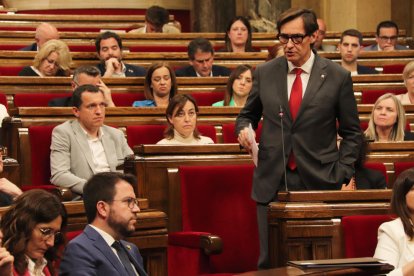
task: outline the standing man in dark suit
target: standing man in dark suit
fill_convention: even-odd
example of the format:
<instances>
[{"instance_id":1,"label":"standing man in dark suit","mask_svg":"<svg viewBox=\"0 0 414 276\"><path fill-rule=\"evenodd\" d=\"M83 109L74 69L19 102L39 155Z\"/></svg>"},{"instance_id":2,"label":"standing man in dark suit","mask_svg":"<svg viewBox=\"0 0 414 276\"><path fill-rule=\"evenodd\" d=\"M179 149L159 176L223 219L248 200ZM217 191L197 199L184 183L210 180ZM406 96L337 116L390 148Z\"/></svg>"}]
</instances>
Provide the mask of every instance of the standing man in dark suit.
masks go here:
<instances>
[{"instance_id":1,"label":"standing man in dark suit","mask_svg":"<svg viewBox=\"0 0 414 276\"><path fill-rule=\"evenodd\" d=\"M283 13L277 23L279 41L283 44L285 55L258 66L254 73L254 84L246 104L239 114L236 123L236 132L241 145L251 152L252 144L248 127L250 122L255 129L263 115L263 123L258 155L258 165L254 172L252 197L257 203L257 209L260 243L260 256L258 264L260 269L269 267L267 205L276 197L278 190L284 190L286 184L289 190L330 190L340 189L343 183L348 183L354 173L353 164L357 158L361 135L357 110L350 73L335 63L319 56L311 50L316 37L318 26L314 12L306 9L292 8ZM336 143L337 131L343 139L341 146L338 150ZM283 175L286 170L287 183ZM281 122L283 122L283 136Z\"/></svg>"},{"instance_id":2,"label":"standing man in dark suit","mask_svg":"<svg viewBox=\"0 0 414 276\"><path fill-rule=\"evenodd\" d=\"M365 74L379 74L375 69L370 67L364 66L358 64L358 58L362 48L363 38L362 34L358 30L354 29L348 29L341 34L340 41L338 45L338 49L340 53L341 57L341 66L347 70L351 72L351 76Z\"/></svg>"},{"instance_id":3,"label":"standing man in dark suit","mask_svg":"<svg viewBox=\"0 0 414 276\"><path fill-rule=\"evenodd\" d=\"M122 40L119 35L113 32L108 31L103 33L98 36L95 42L96 50L99 58L101 62L97 66L101 73L102 77L136 77L145 76L146 72L145 68L138 66L123 63L122 58Z\"/></svg>"},{"instance_id":4,"label":"standing man in dark suit","mask_svg":"<svg viewBox=\"0 0 414 276\"><path fill-rule=\"evenodd\" d=\"M58 31L56 27L48 23L42 23L36 28L35 37L35 43L31 44L19 50L22 51L37 51L41 48L43 44L50 40L55 39L59 39L59 35Z\"/></svg>"},{"instance_id":5,"label":"standing man in dark suit","mask_svg":"<svg viewBox=\"0 0 414 276\"><path fill-rule=\"evenodd\" d=\"M382 21L377 25L376 34L376 43L363 48L364 51L382 51L405 50L409 50L409 48L403 45L397 44L399 31L398 26L395 22L391 21Z\"/></svg>"},{"instance_id":6,"label":"standing man in dark suit","mask_svg":"<svg viewBox=\"0 0 414 276\"><path fill-rule=\"evenodd\" d=\"M188 48L189 66L176 70L175 73L177 77L205 77L226 76L230 76L231 70L223 66L213 65L214 61L214 50L212 45L208 39L202 38L196 38L189 43Z\"/></svg>"},{"instance_id":7,"label":"standing man in dark suit","mask_svg":"<svg viewBox=\"0 0 414 276\"><path fill-rule=\"evenodd\" d=\"M140 212L137 199L133 188L136 184L135 176L112 172L95 174L85 185L83 192L83 199L87 218L89 225L86 226L82 234L75 238L67 245L61 262L59 275L123 275L128 276L135 275L146 276L142 258L136 245L122 240L134 232L137 221L137 213Z\"/></svg>"}]
</instances>

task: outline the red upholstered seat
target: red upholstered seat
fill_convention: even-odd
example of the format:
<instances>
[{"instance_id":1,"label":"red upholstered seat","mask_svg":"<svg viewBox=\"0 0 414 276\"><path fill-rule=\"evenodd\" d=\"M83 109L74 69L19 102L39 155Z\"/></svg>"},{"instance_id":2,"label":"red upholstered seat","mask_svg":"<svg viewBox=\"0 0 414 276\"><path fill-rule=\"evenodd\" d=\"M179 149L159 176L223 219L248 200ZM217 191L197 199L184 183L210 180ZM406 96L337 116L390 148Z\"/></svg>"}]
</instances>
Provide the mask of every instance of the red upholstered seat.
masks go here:
<instances>
[{"instance_id":1,"label":"red upholstered seat","mask_svg":"<svg viewBox=\"0 0 414 276\"><path fill-rule=\"evenodd\" d=\"M391 65L386 65L382 66L383 70L382 73L385 74L402 74L403 70L404 70L405 64L389 64Z\"/></svg>"},{"instance_id":2,"label":"red upholstered seat","mask_svg":"<svg viewBox=\"0 0 414 276\"><path fill-rule=\"evenodd\" d=\"M406 170L414 167L414 162L394 162L394 168L395 174L394 173L395 180L399 175L399 174Z\"/></svg>"},{"instance_id":3,"label":"red upholstered seat","mask_svg":"<svg viewBox=\"0 0 414 276\"><path fill-rule=\"evenodd\" d=\"M68 45L70 52L95 52L96 50L96 49L95 45ZM61 29L60 31L62 31ZM66 31L68 31L67 29Z\"/></svg>"},{"instance_id":4,"label":"red upholstered seat","mask_svg":"<svg viewBox=\"0 0 414 276\"><path fill-rule=\"evenodd\" d=\"M54 185L50 184L50 155L51 137L54 125L46 125L44 126L30 126L28 130L31 154L31 164L32 182L32 186L23 186L25 190L33 188L40 188L50 190L55 190L56 188Z\"/></svg>"},{"instance_id":5,"label":"red upholstered seat","mask_svg":"<svg viewBox=\"0 0 414 276\"><path fill-rule=\"evenodd\" d=\"M137 45L135 46L129 46L128 48L130 52L187 52L187 46L183 45Z\"/></svg>"},{"instance_id":6,"label":"red upholstered seat","mask_svg":"<svg viewBox=\"0 0 414 276\"><path fill-rule=\"evenodd\" d=\"M137 145L144 144L155 144L164 138L164 130L166 129L166 125L136 125L132 126L126 126L127 141L130 147L132 148ZM215 143L217 141L215 127L211 125L198 125L197 127L201 135L210 137Z\"/></svg>"},{"instance_id":7,"label":"red upholstered seat","mask_svg":"<svg viewBox=\"0 0 414 276\"><path fill-rule=\"evenodd\" d=\"M379 97L387 93L392 93L397 95L400 94L406 93L408 91L404 88L402 89L395 89L391 90L387 89L375 90L362 90L362 94L361 101L362 104L374 104Z\"/></svg>"},{"instance_id":8,"label":"red upholstered seat","mask_svg":"<svg viewBox=\"0 0 414 276\"><path fill-rule=\"evenodd\" d=\"M210 106L214 103L223 100L224 96L224 91L215 91L211 92L194 92L190 93L196 101L198 106Z\"/></svg>"},{"instance_id":9,"label":"red upholstered seat","mask_svg":"<svg viewBox=\"0 0 414 276\"><path fill-rule=\"evenodd\" d=\"M235 124L233 123L229 123L231 124L223 124L222 128L223 142L226 143L238 143L237 138L235 135ZM262 127L262 123L259 123L258 126L259 127L255 130L256 134L256 142L259 142L260 140L261 133Z\"/></svg>"},{"instance_id":10,"label":"red upholstered seat","mask_svg":"<svg viewBox=\"0 0 414 276\"><path fill-rule=\"evenodd\" d=\"M357 215L355 216L347 216L343 217L341 222L342 226L345 248L345 257L347 258L368 257L373 257L377 243L377 232L380 225L385 222L392 220L394 218L390 215Z\"/></svg>"},{"instance_id":11,"label":"red upholstered seat","mask_svg":"<svg viewBox=\"0 0 414 276\"><path fill-rule=\"evenodd\" d=\"M253 173L253 165L227 165L223 166L183 166L179 168L181 182L182 232L169 233L168 260L168 272L169 276L182 275L188 276L215 273L240 273L257 269L257 263L259 252L258 234L256 216L256 203L250 198ZM222 253L215 255L206 255L200 248L200 240L209 235L218 235L222 241Z\"/></svg>"},{"instance_id":12,"label":"red upholstered seat","mask_svg":"<svg viewBox=\"0 0 414 276\"><path fill-rule=\"evenodd\" d=\"M0 76L18 76L18 73L22 70L24 66L0 66Z\"/></svg>"},{"instance_id":13,"label":"red upholstered seat","mask_svg":"<svg viewBox=\"0 0 414 276\"><path fill-rule=\"evenodd\" d=\"M0 46L0 50L17 51L26 46L28 45L18 44L3 44L1 45Z\"/></svg>"},{"instance_id":14,"label":"red upholstered seat","mask_svg":"<svg viewBox=\"0 0 414 276\"><path fill-rule=\"evenodd\" d=\"M134 101L138 101L145 100L145 97L143 93L112 93L112 98L115 105L120 107L122 106L127 107L131 107Z\"/></svg>"},{"instance_id":15,"label":"red upholstered seat","mask_svg":"<svg viewBox=\"0 0 414 276\"><path fill-rule=\"evenodd\" d=\"M71 95L70 93L23 93L21 94L15 94L14 99L14 103L15 107L47 107L50 100L56 98L67 97Z\"/></svg>"}]
</instances>

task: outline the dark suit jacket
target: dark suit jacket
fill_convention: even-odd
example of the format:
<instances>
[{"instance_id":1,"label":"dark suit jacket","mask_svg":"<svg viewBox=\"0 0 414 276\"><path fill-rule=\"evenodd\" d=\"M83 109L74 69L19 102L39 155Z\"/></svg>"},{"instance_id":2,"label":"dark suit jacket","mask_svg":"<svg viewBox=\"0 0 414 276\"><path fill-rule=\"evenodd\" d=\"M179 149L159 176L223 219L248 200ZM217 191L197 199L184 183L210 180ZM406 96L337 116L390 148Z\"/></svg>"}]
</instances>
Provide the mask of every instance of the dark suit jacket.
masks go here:
<instances>
[{"instance_id":1,"label":"dark suit jacket","mask_svg":"<svg viewBox=\"0 0 414 276\"><path fill-rule=\"evenodd\" d=\"M37 51L37 43L34 43L32 44L20 49L19 51Z\"/></svg>"},{"instance_id":2,"label":"dark suit jacket","mask_svg":"<svg viewBox=\"0 0 414 276\"><path fill-rule=\"evenodd\" d=\"M355 171L355 180L357 189L384 189L387 187L386 180L383 174L379 171L363 167L361 168L356 168Z\"/></svg>"},{"instance_id":3,"label":"dark suit jacket","mask_svg":"<svg viewBox=\"0 0 414 276\"><path fill-rule=\"evenodd\" d=\"M193 66L188 66L179 69L175 71L176 76L179 77L197 77L196 71L194 70ZM219 76L228 76L231 74L231 70L226 67L215 65L213 65L212 68L212 72L214 77Z\"/></svg>"},{"instance_id":4,"label":"dark suit jacket","mask_svg":"<svg viewBox=\"0 0 414 276\"><path fill-rule=\"evenodd\" d=\"M71 275L75 276L98 275L127 275L121 262L99 233L94 229L88 225L85 228L82 234L70 241L66 247L59 270L59 275ZM124 241L120 241L126 250L129 258L135 267L140 276L144 276L147 275L143 267L143 261L138 249L134 244Z\"/></svg>"},{"instance_id":5,"label":"dark suit jacket","mask_svg":"<svg viewBox=\"0 0 414 276\"><path fill-rule=\"evenodd\" d=\"M379 72L373 68L365 66L359 65L357 65L357 71L359 75L362 74L378 74Z\"/></svg>"},{"instance_id":6,"label":"dark suit jacket","mask_svg":"<svg viewBox=\"0 0 414 276\"><path fill-rule=\"evenodd\" d=\"M25 66L18 74L18 76L30 76L39 77L39 75L30 67L32 66ZM66 76L65 72L61 69L58 69L55 76L62 76L62 77Z\"/></svg>"},{"instance_id":7,"label":"dark suit jacket","mask_svg":"<svg viewBox=\"0 0 414 276\"><path fill-rule=\"evenodd\" d=\"M67 96L69 97L54 98L49 101L48 104L49 107L73 107L73 103L72 96Z\"/></svg>"},{"instance_id":8,"label":"dark suit jacket","mask_svg":"<svg viewBox=\"0 0 414 276\"><path fill-rule=\"evenodd\" d=\"M363 51L378 51L378 44L374 44L367 46L363 48ZM398 44L395 46L395 50L410 50L409 48L403 45Z\"/></svg>"},{"instance_id":9,"label":"dark suit jacket","mask_svg":"<svg viewBox=\"0 0 414 276\"><path fill-rule=\"evenodd\" d=\"M254 173L252 197L259 203L268 203L273 199L279 188L286 165L283 161L282 152L280 107L283 111L284 140L285 148L285 162L293 149L299 175L308 190L339 189L344 181L349 181L354 173L352 165L358 157L361 137L357 107L353 91L350 73L339 65L315 54L315 59L308 84L296 120L292 122L288 100L287 76L288 66L286 57L280 57L258 66L254 73L254 83L246 104L239 114L236 123L236 133L251 123L255 129L263 114L263 122L258 155L258 165ZM337 131L343 140L339 151L336 144ZM338 131L336 125L338 119L339 124Z\"/></svg>"},{"instance_id":10,"label":"dark suit jacket","mask_svg":"<svg viewBox=\"0 0 414 276\"><path fill-rule=\"evenodd\" d=\"M124 64L126 68L125 76L128 77L138 77L145 76L146 74L146 69L140 66L138 66L127 64L124 63ZM100 63L95 66L100 70L102 76L105 74L106 70L104 64Z\"/></svg>"}]
</instances>

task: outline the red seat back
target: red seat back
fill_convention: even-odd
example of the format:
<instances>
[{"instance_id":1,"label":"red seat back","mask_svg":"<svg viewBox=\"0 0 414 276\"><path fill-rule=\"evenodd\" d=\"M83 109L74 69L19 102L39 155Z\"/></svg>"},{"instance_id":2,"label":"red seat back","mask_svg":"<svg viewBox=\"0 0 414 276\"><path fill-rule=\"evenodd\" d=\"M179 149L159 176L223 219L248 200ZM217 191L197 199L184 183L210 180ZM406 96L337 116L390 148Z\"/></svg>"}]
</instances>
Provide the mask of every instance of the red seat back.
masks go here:
<instances>
[{"instance_id":1,"label":"red seat back","mask_svg":"<svg viewBox=\"0 0 414 276\"><path fill-rule=\"evenodd\" d=\"M226 143L238 143L237 137L235 135L235 124L233 123L229 123L231 124L223 124L222 128L223 142ZM258 126L259 127L255 130L256 134L256 142L259 142L260 140L261 133L262 127L262 123L259 123Z\"/></svg>"},{"instance_id":2,"label":"red seat back","mask_svg":"<svg viewBox=\"0 0 414 276\"><path fill-rule=\"evenodd\" d=\"M398 95L398 94L402 94L407 92L408 91L404 88L405 89L396 89L391 90L387 89L375 90L362 90L362 94L361 101L362 104L374 104L379 97L387 93L392 93Z\"/></svg>"},{"instance_id":3,"label":"red seat back","mask_svg":"<svg viewBox=\"0 0 414 276\"><path fill-rule=\"evenodd\" d=\"M72 94L68 93L23 93L21 94L15 94L14 99L14 103L15 107L47 107L49 101L55 98L69 97Z\"/></svg>"},{"instance_id":4,"label":"red seat back","mask_svg":"<svg viewBox=\"0 0 414 276\"><path fill-rule=\"evenodd\" d=\"M216 131L214 126L212 125L197 125L197 128L201 135L204 136L210 137L214 142L215 143L217 142Z\"/></svg>"},{"instance_id":5,"label":"red seat back","mask_svg":"<svg viewBox=\"0 0 414 276\"><path fill-rule=\"evenodd\" d=\"M383 174L386 180L386 183L388 183L388 177L386 168L384 164L379 162L367 162L363 165L367 168L379 171L380 172Z\"/></svg>"},{"instance_id":6,"label":"red seat back","mask_svg":"<svg viewBox=\"0 0 414 276\"><path fill-rule=\"evenodd\" d=\"M145 97L143 93L112 93L112 98L115 105L120 107L124 106L125 107L131 107L134 101L138 101L145 100Z\"/></svg>"},{"instance_id":7,"label":"red seat back","mask_svg":"<svg viewBox=\"0 0 414 276\"><path fill-rule=\"evenodd\" d=\"M383 223L391 220L394 218L390 215L358 215L354 216L346 216L342 218L342 227L345 246L345 258L370 257L374 256L375 250L377 243L377 234L379 226Z\"/></svg>"},{"instance_id":8,"label":"red seat back","mask_svg":"<svg viewBox=\"0 0 414 276\"><path fill-rule=\"evenodd\" d=\"M23 69L24 66L0 66L0 76L18 76L19 72Z\"/></svg>"},{"instance_id":9,"label":"red seat back","mask_svg":"<svg viewBox=\"0 0 414 276\"><path fill-rule=\"evenodd\" d=\"M257 269L257 263L259 252L258 233L256 215L256 203L250 198L254 166L250 165L227 165L225 166L181 166L179 170L181 185L181 196L183 231L209 232L222 238L223 244L223 252L218 255L210 256L210 272L215 273L233 273L244 272Z\"/></svg>"},{"instance_id":10,"label":"red seat back","mask_svg":"<svg viewBox=\"0 0 414 276\"><path fill-rule=\"evenodd\" d=\"M382 66L383 70L382 73L385 74L402 74L403 70L404 70L405 64L389 64L391 65L386 65Z\"/></svg>"},{"instance_id":11,"label":"red seat back","mask_svg":"<svg viewBox=\"0 0 414 276\"><path fill-rule=\"evenodd\" d=\"M187 52L187 46L183 45L137 45L135 46L129 46L128 48L130 52Z\"/></svg>"},{"instance_id":12,"label":"red seat back","mask_svg":"<svg viewBox=\"0 0 414 276\"><path fill-rule=\"evenodd\" d=\"M210 106L214 103L223 100L224 96L224 92L222 91L213 91L211 92L194 92L190 93L196 101L198 106Z\"/></svg>"},{"instance_id":13,"label":"red seat back","mask_svg":"<svg viewBox=\"0 0 414 276\"><path fill-rule=\"evenodd\" d=\"M50 169L50 148L51 144L52 132L55 126L53 125L47 125L43 126L30 126L28 130L29 134L30 147L31 151L31 161L32 185L35 186L42 185L46 185L50 184L50 178L51 174Z\"/></svg>"},{"instance_id":14,"label":"red seat back","mask_svg":"<svg viewBox=\"0 0 414 276\"><path fill-rule=\"evenodd\" d=\"M396 179L399 175L401 173L406 170L414 167L414 162L394 162L394 170L395 174L394 175L394 179Z\"/></svg>"}]
</instances>

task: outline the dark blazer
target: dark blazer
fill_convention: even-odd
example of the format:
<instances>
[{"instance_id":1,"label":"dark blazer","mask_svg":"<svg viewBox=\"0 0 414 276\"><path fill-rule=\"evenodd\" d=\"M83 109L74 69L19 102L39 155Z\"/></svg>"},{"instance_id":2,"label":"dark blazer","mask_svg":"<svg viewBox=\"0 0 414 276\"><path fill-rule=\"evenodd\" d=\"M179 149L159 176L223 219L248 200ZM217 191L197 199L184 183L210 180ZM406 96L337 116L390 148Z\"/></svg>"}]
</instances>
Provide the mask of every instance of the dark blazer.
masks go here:
<instances>
[{"instance_id":1,"label":"dark blazer","mask_svg":"<svg viewBox=\"0 0 414 276\"><path fill-rule=\"evenodd\" d=\"M39 75L30 67L32 66L25 66L18 74L18 76L30 76L39 77ZM66 76L65 72L61 69L58 69L58 70L55 76L62 76L62 77Z\"/></svg>"},{"instance_id":2,"label":"dark blazer","mask_svg":"<svg viewBox=\"0 0 414 276\"><path fill-rule=\"evenodd\" d=\"M33 44L27 46L23 48L19 49L19 51L37 51L37 43L33 43Z\"/></svg>"},{"instance_id":3,"label":"dark blazer","mask_svg":"<svg viewBox=\"0 0 414 276\"><path fill-rule=\"evenodd\" d=\"M359 65L357 65L357 72L359 75L364 74L378 74L379 72L373 68L365 66Z\"/></svg>"},{"instance_id":4,"label":"dark blazer","mask_svg":"<svg viewBox=\"0 0 414 276\"><path fill-rule=\"evenodd\" d=\"M60 263L59 275L71 275L75 276L90 275L123 275L128 276L122 264L116 255L98 232L90 226L88 225L80 235L69 242L65 249L61 264ZM121 243L126 250L129 258L135 267L140 276L147 276L143 266L143 261L138 248L134 244L121 240Z\"/></svg>"},{"instance_id":5,"label":"dark blazer","mask_svg":"<svg viewBox=\"0 0 414 276\"><path fill-rule=\"evenodd\" d=\"M48 106L51 107L73 107L73 103L72 96L67 96L69 97L64 97L51 99L48 103Z\"/></svg>"},{"instance_id":6,"label":"dark blazer","mask_svg":"<svg viewBox=\"0 0 414 276\"><path fill-rule=\"evenodd\" d=\"M124 64L126 68L125 76L128 77L138 77L145 76L146 74L146 69L140 66L138 66L127 64L124 63ZM105 74L106 70L104 64L100 63L95 66L100 70L102 76Z\"/></svg>"},{"instance_id":7,"label":"dark blazer","mask_svg":"<svg viewBox=\"0 0 414 276\"><path fill-rule=\"evenodd\" d=\"M363 51L378 51L378 44L374 44L367 46L363 48ZM409 47L403 45L397 44L396 43L395 50L410 50Z\"/></svg>"},{"instance_id":8,"label":"dark blazer","mask_svg":"<svg viewBox=\"0 0 414 276\"><path fill-rule=\"evenodd\" d=\"M358 190L363 189L385 189L387 186L386 180L383 174L379 171L363 167L361 168L356 168L355 171L355 178L356 186Z\"/></svg>"},{"instance_id":9,"label":"dark blazer","mask_svg":"<svg viewBox=\"0 0 414 276\"><path fill-rule=\"evenodd\" d=\"M176 70L175 73L177 77L197 77L196 71L194 70L193 66L188 66ZM215 65L213 65L212 68L212 72L214 77L219 76L228 76L231 74L231 70L226 67Z\"/></svg>"},{"instance_id":10,"label":"dark blazer","mask_svg":"<svg viewBox=\"0 0 414 276\"><path fill-rule=\"evenodd\" d=\"M241 111L236 121L236 133L251 123L255 129L263 114L263 122L258 155L258 166L254 171L252 198L258 202L266 204L272 200L278 191L286 165L282 159L281 124L282 119L284 128L285 162L293 149L298 172L307 190L314 190L340 189L342 183L348 183L354 173L353 164L358 157L361 137L357 107L353 91L350 73L339 65L315 54L315 59L308 83L296 120L292 122L288 100L287 76L288 65L285 57L277 58L258 66L255 71L253 86L245 106ZM343 140L339 151L336 143L337 131ZM280 118L280 108L284 115ZM336 126L338 120L338 130Z\"/></svg>"}]
</instances>

